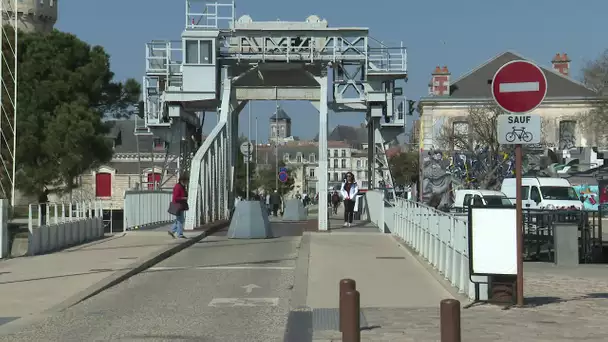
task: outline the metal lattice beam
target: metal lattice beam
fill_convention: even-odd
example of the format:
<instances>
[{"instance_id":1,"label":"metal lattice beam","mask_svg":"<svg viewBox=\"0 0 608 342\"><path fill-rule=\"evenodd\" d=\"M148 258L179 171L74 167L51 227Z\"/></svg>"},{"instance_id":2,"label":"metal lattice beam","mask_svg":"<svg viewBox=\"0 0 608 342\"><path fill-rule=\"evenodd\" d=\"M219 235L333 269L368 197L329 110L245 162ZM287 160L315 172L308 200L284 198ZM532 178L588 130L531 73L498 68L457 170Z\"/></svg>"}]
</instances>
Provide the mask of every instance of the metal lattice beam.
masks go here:
<instances>
[{"instance_id":1,"label":"metal lattice beam","mask_svg":"<svg viewBox=\"0 0 608 342\"><path fill-rule=\"evenodd\" d=\"M0 183L0 189L4 198L10 199L12 207L15 205L16 151L17 136L16 135L17 128L18 90L18 21L19 13L17 12L18 0L8 1L0 1L0 11L2 15L0 23L0 36L2 48L0 55L0 157L1 164Z\"/></svg>"}]
</instances>

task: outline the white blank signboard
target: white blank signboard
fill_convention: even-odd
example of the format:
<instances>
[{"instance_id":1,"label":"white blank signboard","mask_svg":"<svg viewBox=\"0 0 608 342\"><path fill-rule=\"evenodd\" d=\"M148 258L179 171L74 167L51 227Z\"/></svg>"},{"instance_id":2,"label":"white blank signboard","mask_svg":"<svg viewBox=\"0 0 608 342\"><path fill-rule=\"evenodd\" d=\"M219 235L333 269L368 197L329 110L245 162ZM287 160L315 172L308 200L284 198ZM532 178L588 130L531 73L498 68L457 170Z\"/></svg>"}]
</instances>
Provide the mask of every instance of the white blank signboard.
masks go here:
<instances>
[{"instance_id":1,"label":"white blank signboard","mask_svg":"<svg viewBox=\"0 0 608 342\"><path fill-rule=\"evenodd\" d=\"M469 240L471 239L469 256L471 259L471 274L482 275L517 275L517 241L516 218L516 210L511 208L473 208L471 213L470 232Z\"/></svg>"}]
</instances>

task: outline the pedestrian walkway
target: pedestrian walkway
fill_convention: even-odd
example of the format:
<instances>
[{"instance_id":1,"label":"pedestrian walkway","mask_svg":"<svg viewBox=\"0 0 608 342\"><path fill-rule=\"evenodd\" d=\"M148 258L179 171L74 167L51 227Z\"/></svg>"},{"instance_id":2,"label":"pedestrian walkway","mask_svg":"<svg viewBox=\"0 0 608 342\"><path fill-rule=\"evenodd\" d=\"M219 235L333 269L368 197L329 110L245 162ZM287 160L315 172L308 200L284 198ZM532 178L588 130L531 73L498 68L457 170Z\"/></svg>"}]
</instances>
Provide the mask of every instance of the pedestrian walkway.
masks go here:
<instances>
[{"instance_id":1,"label":"pedestrian walkway","mask_svg":"<svg viewBox=\"0 0 608 342\"><path fill-rule=\"evenodd\" d=\"M432 342L440 340L439 300L445 298L451 298L449 294L436 287L439 283L431 279L423 266L416 267L414 258L406 250L401 253L407 259L382 259L382 257L398 256L395 250L402 250L390 241L384 242L368 234L349 234L348 238L343 234L311 235L308 292L307 304L313 311L313 342L340 341L341 334L334 328L337 324L337 313L333 317L334 324L323 324L321 320L332 321L326 313L323 317L318 307L338 307L338 279L348 277L355 279L361 295L362 319L362 341L375 342ZM461 311L462 341L472 342L505 341L530 342L608 341L608 326L605 322L608 312L608 265L580 265L575 268L562 268L546 263L526 263L524 269L526 306L522 308L515 307L505 310L501 307L488 304L477 304ZM463 306L469 303L459 296ZM393 237L377 234L389 239Z\"/></svg>"},{"instance_id":2,"label":"pedestrian walkway","mask_svg":"<svg viewBox=\"0 0 608 342\"><path fill-rule=\"evenodd\" d=\"M338 282L344 278L353 278L357 283L357 288L361 295L361 307L436 307L441 299L452 297L428 272L422 265L397 244L391 236L378 233L355 233L350 234L346 233L334 234L310 234L310 249L307 306L311 308L338 308Z\"/></svg>"},{"instance_id":3,"label":"pedestrian walkway","mask_svg":"<svg viewBox=\"0 0 608 342\"><path fill-rule=\"evenodd\" d=\"M427 310L438 311L439 302L444 299L453 297L411 254L389 235L377 232L351 231L347 228L324 233L305 233L300 251L292 306L293 310L288 329L288 339L304 331L312 331L312 341L339 341L341 335L338 330L339 280L346 278L355 279L359 291L363 317L362 327L376 326L376 329L364 331L362 337L367 341L385 341L379 338L394 333L393 329L385 324L380 325L374 322L374 316L367 317L368 312L372 314L378 310ZM300 274L306 274L306 285L302 285L298 280ZM404 341L401 332L395 341ZM305 299L300 299L297 293L305 293ZM310 318L301 319L306 313ZM302 286L306 287L304 292Z\"/></svg>"},{"instance_id":4,"label":"pedestrian walkway","mask_svg":"<svg viewBox=\"0 0 608 342\"><path fill-rule=\"evenodd\" d=\"M99 283L116 276L120 272L124 272L188 240L171 238L164 232L143 231L122 233L94 242L78 246L58 252L39 256L16 258L0 261L0 322L0 331L2 331L3 325L21 318L30 317L68 305L80 295L84 296ZM200 231L185 234L190 237L201 235Z\"/></svg>"}]
</instances>

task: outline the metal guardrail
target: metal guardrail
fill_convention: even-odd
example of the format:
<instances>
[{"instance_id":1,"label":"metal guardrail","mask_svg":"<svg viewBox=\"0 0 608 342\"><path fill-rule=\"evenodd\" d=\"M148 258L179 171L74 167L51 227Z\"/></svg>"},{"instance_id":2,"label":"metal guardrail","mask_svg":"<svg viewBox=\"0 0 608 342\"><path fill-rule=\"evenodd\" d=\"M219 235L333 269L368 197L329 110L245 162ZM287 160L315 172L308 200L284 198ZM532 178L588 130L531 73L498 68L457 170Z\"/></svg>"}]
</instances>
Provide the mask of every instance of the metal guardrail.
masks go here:
<instances>
[{"instance_id":1,"label":"metal guardrail","mask_svg":"<svg viewBox=\"0 0 608 342\"><path fill-rule=\"evenodd\" d=\"M103 237L104 233L101 202L77 202L73 203L62 203L30 204L28 210L28 228L29 234L28 255L32 256L55 251L71 246L80 244Z\"/></svg>"},{"instance_id":2,"label":"metal guardrail","mask_svg":"<svg viewBox=\"0 0 608 342\"><path fill-rule=\"evenodd\" d=\"M394 211L390 222L392 233L401 239L410 247L424 258L458 290L472 299L475 295L475 288L469 277L468 238L467 222L447 213L432 208L420 203L398 198L395 202Z\"/></svg>"},{"instance_id":3,"label":"metal guardrail","mask_svg":"<svg viewBox=\"0 0 608 342\"><path fill-rule=\"evenodd\" d=\"M140 191L126 191L124 198L124 214L123 231L144 227L150 225L168 223L174 220L174 217L168 213L168 208L172 198L172 192L163 190L144 190Z\"/></svg>"}]
</instances>

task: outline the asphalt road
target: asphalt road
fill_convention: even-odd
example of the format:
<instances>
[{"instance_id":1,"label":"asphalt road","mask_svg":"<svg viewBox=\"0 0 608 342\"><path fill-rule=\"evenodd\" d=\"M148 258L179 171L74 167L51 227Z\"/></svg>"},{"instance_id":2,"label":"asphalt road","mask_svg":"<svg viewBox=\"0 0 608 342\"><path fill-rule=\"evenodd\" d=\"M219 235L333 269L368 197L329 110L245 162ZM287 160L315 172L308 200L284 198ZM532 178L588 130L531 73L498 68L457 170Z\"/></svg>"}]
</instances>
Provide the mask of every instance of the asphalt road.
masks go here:
<instances>
[{"instance_id":1,"label":"asphalt road","mask_svg":"<svg viewBox=\"0 0 608 342\"><path fill-rule=\"evenodd\" d=\"M218 236L206 239L123 283L63 312L36 323L16 335L0 337L0 341L62 341L183 341L262 342L282 341L289 311L289 296L293 285L295 262L300 237L283 237L266 240L230 240Z\"/></svg>"}]
</instances>

